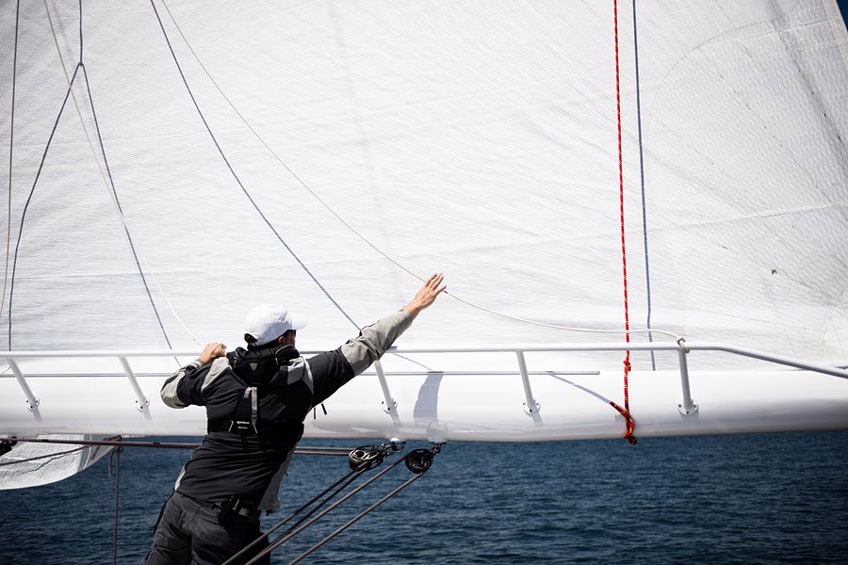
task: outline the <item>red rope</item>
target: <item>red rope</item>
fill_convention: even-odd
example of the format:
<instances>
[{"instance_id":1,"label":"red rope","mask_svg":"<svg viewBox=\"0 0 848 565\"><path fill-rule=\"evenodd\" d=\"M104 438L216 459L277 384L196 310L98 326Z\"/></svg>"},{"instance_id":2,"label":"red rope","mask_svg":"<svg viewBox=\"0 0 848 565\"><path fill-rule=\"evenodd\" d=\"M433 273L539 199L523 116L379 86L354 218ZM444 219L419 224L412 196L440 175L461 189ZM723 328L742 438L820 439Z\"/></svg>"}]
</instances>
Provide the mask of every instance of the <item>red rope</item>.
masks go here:
<instances>
[{"instance_id":1,"label":"red rope","mask_svg":"<svg viewBox=\"0 0 848 565\"><path fill-rule=\"evenodd\" d=\"M620 79L618 20L618 1L614 0L615 71L616 77L617 129L618 141L620 210L621 244L623 279L623 283L626 342L630 343L629 324L629 314L625 233L624 204L623 157L622 142ZM623 437L631 444L635 444L637 440L633 434L635 427L635 421L630 413L629 404L629 373L631 368L630 359L630 350L627 350L624 362L624 404L623 408L613 401L608 402L626 419L626 431Z\"/></svg>"}]
</instances>

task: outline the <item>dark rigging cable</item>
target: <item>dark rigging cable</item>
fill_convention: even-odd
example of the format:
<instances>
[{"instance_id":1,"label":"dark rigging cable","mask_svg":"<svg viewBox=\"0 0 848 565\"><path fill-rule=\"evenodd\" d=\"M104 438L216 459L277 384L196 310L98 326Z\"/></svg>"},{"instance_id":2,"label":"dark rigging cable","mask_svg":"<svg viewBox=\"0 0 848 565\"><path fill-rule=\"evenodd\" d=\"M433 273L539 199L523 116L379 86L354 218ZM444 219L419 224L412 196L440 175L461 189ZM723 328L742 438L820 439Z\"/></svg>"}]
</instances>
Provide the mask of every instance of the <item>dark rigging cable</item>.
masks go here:
<instances>
[{"instance_id":1,"label":"dark rigging cable","mask_svg":"<svg viewBox=\"0 0 848 565\"><path fill-rule=\"evenodd\" d=\"M194 449L202 445L198 443L147 441L128 441L120 439L87 440L52 438L25 438L12 436L0 438L0 445L7 444L11 447L18 442L91 446L132 447L157 448L188 449ZM326 446L328 447L304 446L298 445L293 453L303 455L318 455L349 456L350 448ZM79 448L71 451L78 451Z\"/></svg>"},{"instance_id":2,"label":"dark rigging cable","mask_svg":"<svg viewBox=\"0 0 848 565\"><path fill-rule=\"evenodd\" d=\"M0 315L2 313L5 303L7 285L9 281L9 267L11 235L12 181L14 137L14 125L16 90L17 52L19 29L20 0L18 0L16 5L15 32L13 55L11 90L10 125L9 136L9 156L6 221L7 226L6 233L6 244L4 264L3 290L0 299Z\"/></svg>"},{"instance_id":3,"label":"dark rigging cable","mask_svg":"<svg viewBox=\"0 0 848 565\"><path fill-rule=\"evenodd\" d=\"M263 540L267 540L269 536L314 504L321 498L327 495L325 499L319 503L304 516L283 533L278 539L290 534L298 526L312 515L316 511L331 500L340 492L360 476L365 468L352 470L299 507L286 517L275 524L267 531L262 534L227 560L221 565L227 565L231 563L236 563L239 559L248 554L258 546Z\"/></svg>"},{"instance_id":4,"label":"dark rigging cable","mask_svg":"<svg viewBox=\"0 0 848 565\"><path fill-rule=\"evenodd\" d=\"M307 550L288 563L291 565L298 563L344 531L391 498L399 493L421 477L423 474L415 474L404 482L364 510L362 511Z\"/></svg>"},{"instance_id":5,"label":"dark rigging cable","mask_svg":"<svg viewBox=\"0 0 848 565\"><path fill-rule=\"evenodd\" d=\"M12 305L15 277L19 251L27 212L36 188L55 134L70 97L80 69L84 78L88 100L94 122L101 155L103 159L107 173L109 186L119 212L123 219L123 211L120 205L116 188L111 173L94 105L93 97L87 71L83 62L83 25L82 0L79 0L79 58L70 81L61 107L55 121L46 145L31 189L22 212L12 268L12 274L10 282L8 320L8 349L12 350ZM126 223L122 222L134 259L149 301L168 347L172 346L157 308L143 270L132 238ZM17 53L17 40L18 22L16 22L15 58Z\"/></svg>"},{"instance_id":6,"label":"dark rigging cable","mask_svg":"<svg viewBox=\"0 0 848 565\"><path fill-rule=\"evenodd\" d=\"M84 450L87 447L80 447L60 452L53 453L37 456L29 457L25 459L16 459L4 462L0 462L0 467L4 466L17 465L43 459L48 459L57 458Z\"/></svg>"},{"instance_id":7,"label":"dark rigging cable","mask_svg":"<svg viewBox=\"0 0 848 565\"><path fill-rule=\"evenodd\" d=\"M264 222L289 253L329 300L358 330L360 327L333 297L284 239L265 215L244 185L238 176L218 141L199 106L189 85L172 45L156 6L154 0L150 0L151 4L169 50L188 94L204 126L230 173L248 200Z\"/></svg>"},{"instance_id":8,"label":"dark rigging cable","mask_svg":"<svg viewBox=\"0 0 848 565\"><path fill-rule=\"evenodd\" d=\"M110 456L110 469L111 467L111 460L114 455L115 459L115 471L114 494L114 515L113 538L113 565L117 564L117 550L118 536L119 514L119 497L120 475L120 455L123 450L123 447L115 448Z\"/></svg>"},{"instance_id":9,"label":"dark rigging cable","mask_svg":"<svg viewBox=\"0 0 848 565\"><path fill-rule=\"evenodd\" d=\"M408 460L401 457L362 484L351 491L310 520L302 524L303 519L289 529L286 533L279 537L258 553L253 556L245 565L254 565L260 562L262 558L266 556L279 547L341 505L358 493L385 475L401 463ZM363 516L368 513L407 486L412 481L407 481L400 489L396 489L384 499L373 505L354 520L331 534L321 542L319 546L338 534ZM326 504L331 497L321 503ZM313 547L312 551L318 547ZM231 562L228 560L225 564Z\"/></svg>"},{"instance_id":10,"label":"dark rigging cable","mask_svg":"<svg viewBox=\"0 0 848 565\"><path fill-rule=\"evenodd\" d=\"M652 305L652 300L650 276L650 270L648 246L647 220L643 144L641 108L641 97L639 63L637 24L637 15L636 0L632 1L633 22L636 100L637 122L639 156L640 178L641 182L642 224L645 265L645 271L647 302L647 313L646 328L651 331ZM651 349L650 353L652 364L652 369L656 370L655 352ZM653 342L653 332L647 332L649 342Z\"/></svg>"}]
</instances>

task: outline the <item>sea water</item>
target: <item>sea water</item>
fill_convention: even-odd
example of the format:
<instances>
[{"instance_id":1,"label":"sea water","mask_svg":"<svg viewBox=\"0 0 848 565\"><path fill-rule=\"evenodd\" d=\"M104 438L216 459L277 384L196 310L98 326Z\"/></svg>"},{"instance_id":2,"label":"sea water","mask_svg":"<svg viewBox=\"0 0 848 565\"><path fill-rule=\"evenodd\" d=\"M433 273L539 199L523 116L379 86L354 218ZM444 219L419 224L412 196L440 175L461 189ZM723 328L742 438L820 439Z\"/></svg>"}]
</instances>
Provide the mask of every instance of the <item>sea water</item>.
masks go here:
<instances>
[{"instance_id":1,"label":"sea water","mask_svg":"<svg viewBox=\"0 0 848 565\"><path fill-rule=\"evenodd\" d=\"M642 438L635 447L622 440L607 440L537 443L448 443L435 457L431 468L410 486L305 559L304 563L422 564L611 563L848 563L848 432L830 432L659 438ZM154 523L189 450L128 448L70 479L44 487L0 492L0 562L7 564L81 564L140 563L149 545ZM281 510L262 519L265 530L350 471L345 457L297 456L283 485ZM273 554L273 563L287 563L357 513L414 475L402 464ZM303 444L354 447L368 442L337 442L304 440ZM410 441L404 452L428 446ZM365 473L363 480L388 465Z\"/></svg>"}]
</instances>

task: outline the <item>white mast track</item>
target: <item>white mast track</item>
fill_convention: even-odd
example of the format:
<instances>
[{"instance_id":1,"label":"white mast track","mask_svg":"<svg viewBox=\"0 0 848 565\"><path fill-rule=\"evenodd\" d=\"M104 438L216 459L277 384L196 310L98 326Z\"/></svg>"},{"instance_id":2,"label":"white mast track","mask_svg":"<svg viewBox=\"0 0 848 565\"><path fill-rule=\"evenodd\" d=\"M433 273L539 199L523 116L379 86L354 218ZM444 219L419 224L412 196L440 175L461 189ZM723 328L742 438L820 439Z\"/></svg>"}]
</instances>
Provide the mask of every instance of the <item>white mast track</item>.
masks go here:
<instances>
[{"instance_id":1,"label":"white mast track","mask_svg":"<svg viewBox=\"0 0 848 565\"><path fill-rule=\"evenodd\" d=\"M499 370L387 370L379 366L352 381L326 403L329 413L307 418L307 437L402 437L407 439L521 441L621 437L624 421L607 403L622 401L622 369L582 371L529 370L526 356L541 353L620 351L677 351L679 362L677 371L631 371L631 412L637 423L636 436L848 428L848 370L722 343L686 341L674 343L600 343L449 347L394 347L390 354L451 354L451 360L462 354L513 355L516 368ZM76 351L12 351L0 353L8 366L0 381L0 435L29 435L41 433L118 433L126 435L198 435L204 433L205 421L202 409L171 410L162 404L157 393L168 373L196 357L196 351L146 350L132 351L84 350ZM690 376L688 357L692 351L722 352L756 359L783 366L777 370L697 371Z\"/></svg>"}]
</instances>

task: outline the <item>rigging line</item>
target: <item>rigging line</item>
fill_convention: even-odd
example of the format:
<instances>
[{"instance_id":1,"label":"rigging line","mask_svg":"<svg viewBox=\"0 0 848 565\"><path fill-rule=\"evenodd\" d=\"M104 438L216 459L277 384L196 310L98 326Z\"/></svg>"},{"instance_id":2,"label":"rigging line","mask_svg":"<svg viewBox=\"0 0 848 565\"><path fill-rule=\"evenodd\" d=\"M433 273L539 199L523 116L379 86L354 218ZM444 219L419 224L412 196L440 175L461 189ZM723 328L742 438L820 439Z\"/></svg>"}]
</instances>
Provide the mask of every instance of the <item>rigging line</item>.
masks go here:
<instances>
[{"instance_id":1,"label":"rigging line","mask_svg":"<svg viewBox=\"0 0 848 565\"><path fill-rule=\"evenodd\" d=\"M623 287L623 298L625 329L625 341L630 344L630 332L628 294L627 265L626 257L624 191L621 108L618 12L618 0L613 0L614 13L615 79L617 115L617 134L619 185L620 227ZM624 408L618 406L613 400L609 403L626 419L626 430L624 437L631 445L637 443L634 434L635 422L629 410L629 374L631 366L630 361L631 353L628 348L625 355L623 380L624 392Z\"/></svg>"},{"instance_id":2,"label":"rigging line","mask_svg":"<svg viewBox=\"0 0 848 565\"><path fill-rule=\"evenodd\" d=\"M83 74L88 95L89 102L100 148L115 203L118 209L128 242L130 246L137 268L150 303L164 338L169 348L172 348L172 345L157 307L139 258L139 254L137 250L127 224L124 220L124 214L119 199L107 158L102 136L94 106L93 97L91 90L87 72L83 64Z\"/></svg>"},{"instance_id":3,"label":"rigging line","mask_svg":"<svg viewBox=\"0 0 848 565\"><path fill-rule=\"evenodd\" d=\"M261 534L255 539L232 556L221 565L226 565L237 562L241 557L246 555L252 550L261 542L268 539L270 535L286 524L295 517L317 502L321 498L332 491L334 491L282 534L281 533L280 538L289 534L298 526L311 516L315 512L330 501L340 492L346 488L364 472L365 468L361 468L352 470L321 492L295 510L285 518L279 521L271 527L268 531Z\"/></svg>"},{"instance_id":4,"label":"rigging line","mask_svg":"<svg viewBox=\"0 0 848 565\"><path fill-rule=\"evenodd\" d=\"M227 565L237 562L241 562L242 557L247 555L260 543L268 540L270 535L325 496L330 493L276 539L275 543L285 536L292 537L299 532L292 533L296 528L351 484L366 471L373 468L372 463L381 464L386 453L392 454L403 448L403 443L399 444L392 443L387 445L373 446L364 455L368 457L359 458L358 462L354 466L353 452L365 449L364 447L346 451L352 469L345 475L301 506L251 542L226 560L222 565ZM379 459L371 457L379 455Z\"/></svg>"},{"instance_id":5,"label":"rigging line","mask_svg":"<svg viewBox=\"0 0 848 565\"><path fill-rule=\"evenodd\" d=\"M2 294L0 297L0 316L2 316L5 304L6 295L9 279L9 274L11 242L11 221L12 199L12 183L14 136L14 123L16 91L16 77L18 46L19 26L20 0L18 0L16 6L15 33L13 56L11 91L10 126L9 137L9 162L8 175L6 237L6 250L4 264L4 280Z\"/></svg>"},{"instance_id":6,"label":"rigging line","mask_svg":"<svg viewBox=\"0 0 848 565\"><path fill-rule=\"evenodd\" d=\"M72 90L72 81L68 80L66 67L48 4L45 0L45 7L59 59L71 92L73 102L94 161L97 166L107 191L116 207L129 244L146 293L168 347L172 347L170 340L153 297L140 261L140 254L137 250L130 234L125 215L119 201L116 188L111 173L94 105L93 98L86 68L83 62L83 49L84 43L82 7L82 0L79 1L79 60L76 68L82 68L89 104L93 118L103 164L101 163L84 121L78 101ZM159 288L162 290L155 278L148 264L144 261L145 265ZM105 164L106 171L102 170Z\"/></svg>"},{"instance_id":7,"label":"rigging line","mask_svg":"<svg viewBox=\"0 0 848 565\"><path fill-rule=\"evenodd\" d=\"M120 469L120 457L123 447L119 447L110 454L110 468L113 455L116 461L115 472L114 495L114 515L113 538L113 564L117 563L118 528L119 524L119 503Z\"/></svg>"},{"instance_id":8,"label":"rigging line","mask_svg":"<svg viewBox=\"0 0 848 565\"><path fill-rule=\"evenodd\" d=\"M423 475L423 473L419 473L414 475L364 510L352 518L309 549L298 556L288 563L291 565L298 563L354 524L371 512L406 488Z\"/></svg>"},{"instance_id":9,"label":"rigging line","mask_svg":"<svg viewBox=\"0 0 848 565\"><path fill-rule=\"evenodd\" d=\"M349 492L344 496L329 507L307 522L301 525L296 529L281 536L268 545L265 549L258 553L249 561L244 565L254 565L260 562L262 558L269 554L274 550L316 522L377 480L392 470L405 459L401 457L395 461L362 484Z\"/></svg>"},{"instance_id":10,"label":"rigging line","mask_svg":"<svg viewBox=\"0 0 848 565\"><path fill-rule=\"evenodd\" d=\"M74 70L74 77L69 77L60 46L49 6L45 0L45 7L46 13L62 70L65 76L66 82L90 150L109 194L118 209L120 218L125 230L147 293L152 305L161 329L169 346L170 342L166 334L143 272L139 264L139 255L136 250L129 233L129 229L124 219L123 212L117 200L114 184L111 180L111 171L108 181L82 117L82 113L72 87L80 67L82 67L92 111L96 125L97 119L93 104L93 100L86 70L82 62L83 43L82 24L82 3L79 1L79 39L80 59ZM9 304L9 316L11 317L12 296L17 260L18 249L22 235L23 222L36 185L45 161L49 147L67 102L67 95L55 123L46 149L41 161L36 179L22 214L21 223L13 266ZM102 154L108 170L108 165L98 125L97 132L100 143ZM11 218L11 146L10 142L10 177L9 200L9 217ZM9 347L11 350L11 318L9 324ZM5 298L5 288L8 274L4 279L4 288L3 295ZM10 219L7 223L7 230L10 229L11 222ZM16 27L16 47L17 45L17 25ZM185 327L177 315L178 321ZM158 281L151 275L158 286ZM17 54L17 46L15 52L15 61ZM110 182L112 189L111 193L109 190ZM2 311L2 304L0 304L0 314ZM7 265L9 255L7 250ZM14 99L14 86L13 88L13 101ZM12 114L14 115L14 105ZM7 239L7 247L9 243Z\"/></svg>"},{"instance_id":11,"label":"rigging line","mask_svg":"<svg viewBox=\"0 0 848 565\"><path fill-rule=\"evenodd\" d=\"M34 192L42 171L47 155L58 126L59 121L64 111L71 92L71 85L75 80L80 66L76 66L72 78L61 107L53 126L46 145L29 194L24 205L22 212L12 265L12 273L10 281L9 296L8 327L8 349L12 350L12 312L13 298L17 261L24 226L26 217Z\"/></svg>"},{"instance_id":12,"label":"rigging line","mask_svg":"<svg viewBox=\"0 0 848 565\"><path fill-rule=\"evenodd\" d=\"M170 347L170 341L166 333L143 272L138 264L140 260L147 270L148 275L159 290L178 325L187 333L196 344L200 342L187 327L172 304L168 295L162 287L149 264L144 257L135 247L129 234L129 229L125 215L117 199L117 194L111 181L111 171L108 178L101 163L82 115L80 107L75 95L71 89L71 96L84 134L94 161L103 180L103 184L118 213L118 218L121 222L129 240L144 285L166 340ZM73 79L69 76L51 14L49 6L45 0L45 8L57 53L66 81L70 88L75 80L76 72L81 64L82 65L94 117L96 124L97 120L94 112L90 87L88 83L87 69L82 64L81 58L77 65ZM82 26L81 6L80 2L80 26ZM80 53L82 53L82 37L80 37ZM98 127L98 137L102 140ZM82 35L82 28L80 27L80 35ZM103 155L105 161L105 149ZM54 127L58 126L58 122ZM108 162L106 164L108 170Z\"/></svg>"},{"instance_id":13,"label":"rigging line","mask_svg":"<svg viewBox=\"0 0 848 565\"><path fill-rule=\"evenodd\" d=\"M391 263L414 278L422 282L426 279L419 275L389 255L378 247L348 222L325 201L283 160L246 119L225 93L203 63L184 34L177 21L171 13L166 1L161 0L166 11L180 36L202 70L221 96L248 129L273 157L292 177L299 184L333 216L352 233L368 246ZM594 333L622 333L620 329L604 330L548 324L499 312L474 303L446 290L444 294L468 306L487 313L523 323L560 330L567 331ZM672 332L648 328L626 330L632 333L656 333L666 335L677 340L680 336Z\"/></svg>"},{"instance_id":14,"label":"rigging line","mask_svg":"<svg viewBox=\"0 0 848 565\"><path fill-rule=\"evenodd\" d=\"M669 331L651 328L638 328L614 329L596 329L581 327L566 326L541 322L507 314L478 305L464 299L460 298L455 295L450 295L455 299L467 305L490 314L517 321L537 326L566 331L589 333L623 333L627 336L629 342L629 335L637 333L653 333L665 335L671 337L676 340L681 338L679 335ZM447 290L444 294L450 294Z\"/></svg>"},{"instance_id":15,"label":"rigging line","mask_svg":"<svg viewBox=\"0 0 848 565\"><path fill-rule=\"evenodd\" d=\"M161 0L166 12L175 28L197 63L221 96L242 122L254 136L268 151L279 164L308 192L326 209L353 233L374 250L404 271L423 282L424 278L414 273L390 257L364 237L338 214L316 193L284 162L264 139L253 127L241 113L224 92L212 75L203 63L193 48L170 10L166 0ZM431 370L432 368L423 364L416 360L404 355L396 353L391 353L395 356L418 365L426 369ZM342 310L342 312L359 330L361 328ZM248 194L248 197L255 208L256 205ZM318 286L324 290L319 283ZM295 255L295 259L300 261ZM330 299L335 304L334 299ZM272 230L276 234L272 226ZM281 237L277 234L277 238Z\"/></svg>"},{"instance_id":16,"label":"rigging line","mask_svg":"<svg viewBox=\"0 0 848 565\"><path fill-rule=\"evenodd\" d=\"M636 0L632 0L634 57L635 68L636 104L639 160L641 195L642 224L643 238L647 303L647 314L646 323L647 329L651 330L652 306L652 300L648 243L645 181L641 103L641 96L639 62L637 14ZM652 370L656 370L656 358L655 353L652 349L650 353ZM653 336L649 331L648 336L649 342L653 342Z\"/></svg>"},{"instance_id":17,"label":"rigging line","mask_svg":"<svg viewBox=\"0 0 848 565\"><path fill-rule=\"evenodd\" d=\"M83 446L80 447L60 452L31 457L5 462L0 462L0 467L5 466L27 463L33 461L50 458L57 458L87 449L87 447ZM7 454L5 457L9 457Z\"/></svg>"},{"instance_id":18,"label":"rigging line","mask_svg":"<svg viewBox=\"0 0 848 565\"><path fill-rule=\"evenodd\" d=\"M344 316L353 326L360 330L361 328L332 296L329 292L282 237L265 215L244 185L238 176L211 129L190 87L181 67L154 1L150 0L151 4L168 47L185 87L198 114L220 155L235 180L248 200L264 222L285 248L328 299Z\"/></svg>"},{"instance_id":19,"label":"rigging line","mask_svg":"<svg viewBox=\"0 0 848 565\"><path fill-rule=\"evenodd\" d=\"M161 0L179 34L199 65L222 97L247 128L285 170L330 213L343 225L367 245L390 262L405 272L423 282L425 279L391 257L370 241L352 226L316 193L274 150L252 126L227 96L200 59L189 42L170 10L166 1Z\"/></svg>"},{"instance_id":20,"label":"rigging line","mask_svg":"<svg viewBox=\"0 0 848 565\"><path fill-rule=\"evenodd\" d=\"M99 440L85 440L50 438L22 438L13 436L0 438L0 442L4 440L19 442L78 445L87 446L134 447L182 449L195 449L202 444L196 443L162 442L154 441L150 442L107 439ZM294 449L294 454L303 455L340 456L349 456L350 448L340 447L299 446Z\"/></svg>"}]
</instances>

